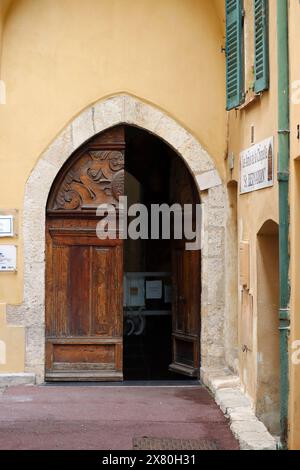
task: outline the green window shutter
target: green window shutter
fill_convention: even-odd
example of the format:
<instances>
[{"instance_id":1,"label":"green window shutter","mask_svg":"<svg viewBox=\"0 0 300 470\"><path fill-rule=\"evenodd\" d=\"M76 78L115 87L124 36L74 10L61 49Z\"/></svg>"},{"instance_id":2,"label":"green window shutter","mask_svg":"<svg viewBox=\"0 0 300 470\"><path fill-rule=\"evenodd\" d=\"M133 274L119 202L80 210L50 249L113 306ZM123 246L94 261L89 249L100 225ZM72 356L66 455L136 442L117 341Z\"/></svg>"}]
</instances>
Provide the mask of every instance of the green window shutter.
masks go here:
<instances>
[{"instance_id":1,"label":"green window shutter","mask_svg":"<svg viewBox=\"0 0 300 470\"><path fill-rule=\"evenodd\" d=\"M255 78L254 89L255 93L259 93L269 88L269 59L268 16L268 0L254 0L254 29L255 63Z\"/></svg>"},{"instance_id":2,"label":"green window shutter","mask_svg":"<svg viewBox=\"0 0 300 470\"><path fill-rule=\"evenodd\" d=\"M233 109L241 104L244 100L243 85L244 80L243 79L243 0L226 0L226 84L227 106L227 110Z\"/></svg>"}]
</instances>

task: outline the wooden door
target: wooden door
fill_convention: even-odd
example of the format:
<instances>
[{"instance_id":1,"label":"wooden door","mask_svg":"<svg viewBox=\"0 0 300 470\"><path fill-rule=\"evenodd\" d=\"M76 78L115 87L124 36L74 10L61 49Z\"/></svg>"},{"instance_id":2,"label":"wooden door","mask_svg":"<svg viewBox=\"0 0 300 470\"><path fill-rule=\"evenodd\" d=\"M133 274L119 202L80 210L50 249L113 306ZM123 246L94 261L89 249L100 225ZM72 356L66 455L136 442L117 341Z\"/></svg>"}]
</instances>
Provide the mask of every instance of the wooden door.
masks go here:
<instances>
[{"instance_id":1,"label":"wooden door","mask_svg":"<svg viewBox=\"0 0 300 470\"><path fill-rule=\"evenodd\" d=\"M172 326L172 347L173 359L169 370L193 377L199 377L200 361L200 280L201 272L199 251L186 251L184 241L174 243L172 264L173 266L173 293Z\"/></svg>"},{"instance_id":2,"label":"wooden door","mask_svg":"<svg viewBox=\"0 0 300 470\"><path fill-rule=\"evenodd\" d=\"M172 245L172 275L173 291L172 314L172 364L168 367L171 371L192 377L199 377L200 371L200 321L201 299L201 251L186 251L186 240L173 240ZM194 182L185 165L180 159L176 158L173 162L171 169L171 178L170 197L171 203L179 203L183 208L185 204L190 204L194 207L195 204L199 203L199 199ZM195 229L195 220L192 221Z\"/></svg>"},{"instance_id":3,"label":"wooden door","mask_svg":"<svg viewBox=\"0 0 300 470\"><path fill-rule=\"evenodd\" d=\"M75 152L56 179L49 198L47 209L46 242L46 381L65 380L73 381L98 380L122 380L123 330L122 320L123 316L123 246L118 232L108 239L104 240L99 239L96 234L96 226L99 219L96 215L96 210L99 204L110 204L117 207L119 197L124 191L124 128L117 127L98 136Z\"/></svg>"}]
</instances>

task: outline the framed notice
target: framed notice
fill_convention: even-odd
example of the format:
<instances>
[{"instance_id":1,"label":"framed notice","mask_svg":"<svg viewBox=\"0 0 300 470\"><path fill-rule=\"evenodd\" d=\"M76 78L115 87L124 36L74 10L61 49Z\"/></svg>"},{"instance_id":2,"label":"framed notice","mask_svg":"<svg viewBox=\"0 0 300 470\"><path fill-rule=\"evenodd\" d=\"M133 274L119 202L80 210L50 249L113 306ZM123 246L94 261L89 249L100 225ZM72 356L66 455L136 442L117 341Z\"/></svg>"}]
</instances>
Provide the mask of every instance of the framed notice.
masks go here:
<instances>
[{"instance_id":1,"label":"framed notice","mask_svg":"<svg viewBox=\"0 0 300 470\"><path fill-rule=\"evenodd\" d=\"M161 299L162 297L162 281L160 280L153 280L151 281L146 281L146 299Z\"/></svg>"},{"instance_id":2,"label":"framed notice","mask_svg":"<svg viewBox=\"0 0 300 470\"><path fill-rule=\"evenodd\" d=\"M0 272L12 272L17 270L17 249L15 245L0 245Z\"/></svg>"},{"instance_id":3,"label":"framed notice","mask_svg":"<svg viewBox=\"0 0 300 470\"><path fill-rule=\"evenodd\" d=\"M240 193L242 194L247 193L269 187L274 186L274 140L272 136L247 149L240 154Z\"/></svg>"},{"instance_id":4,"label":"framed notice","mask_svg":"<svg viewBox=\"0 0 300 470\"><path fill-rule=\"evenodd\" d=\"M14 217L11 215L0 215L0 237L13 237L14 235Z\"/></svg>"}]
</instances>

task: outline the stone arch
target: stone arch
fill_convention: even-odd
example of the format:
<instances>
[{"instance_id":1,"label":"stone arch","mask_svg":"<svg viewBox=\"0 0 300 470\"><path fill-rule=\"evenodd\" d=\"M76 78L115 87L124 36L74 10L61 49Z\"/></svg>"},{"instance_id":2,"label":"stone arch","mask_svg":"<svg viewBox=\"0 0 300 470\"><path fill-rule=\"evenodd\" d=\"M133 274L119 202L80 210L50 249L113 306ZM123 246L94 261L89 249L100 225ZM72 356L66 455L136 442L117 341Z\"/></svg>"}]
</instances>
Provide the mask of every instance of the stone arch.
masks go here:
<instances>
[{"instance_id":1,"label":"stone arch","mask_svg":"<svg viewBox=\"0 0 300 470\"><path fill-rule=\"evenodd\" d=\"M224 367L224 337L223 333L224 321L225 266L224 257L226 214L226 203L225 190L213 160L194 137L179 124L164 112L132 96L121 94L100 101L90 106L81 113L65 128L42 154L27 180L25 189L23 217L24 259L24 300L22 306L8 306L8 320L26 326L26 336L25 371L36 372L38 380L43 382L45 334L44 328L45 310L44 300L45 296L45 211L48 195L53 182L60 169L73 152L86 141L102 131L118 124L130 124L146 130L160 138L170 145L185 162L195 181L205 207L203 224L204 230L204 237L202 253L202 330L201 345L202 367Z\"/></svg>"},{"instance_id":2,"label":"stone arch","mask_svg":"<svg viewBox=\"0 0 300 470\"><path fill-rule=\"evenodd\" d=\"M278 233L279 227L277 222L276 222L272 219L268 219L262 224L257 234L258 236L265 235L277 235Z\"/></svg>"}]
</instances>

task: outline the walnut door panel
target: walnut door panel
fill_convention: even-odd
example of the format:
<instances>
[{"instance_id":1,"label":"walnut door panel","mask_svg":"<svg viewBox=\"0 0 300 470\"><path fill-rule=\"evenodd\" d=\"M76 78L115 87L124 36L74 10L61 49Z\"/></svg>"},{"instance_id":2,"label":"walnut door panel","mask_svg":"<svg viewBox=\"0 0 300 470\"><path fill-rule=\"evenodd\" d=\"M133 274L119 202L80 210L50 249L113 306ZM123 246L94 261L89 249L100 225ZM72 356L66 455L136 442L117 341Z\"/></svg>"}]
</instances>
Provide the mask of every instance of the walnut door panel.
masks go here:
<instances>
[{"instance_id":1,"label":"walnut door panel","mask_svg":"<svg viewBox=\"0 0 300 470\"><path fill-rule=\"evenodd\" d=\"M173 285L174 289L172 319L173 326L172 328L173 360L169 370L193 377L199 377L200 357L200 256L200 251L185 251L183 243L177 243L177 247L173 251Z\"/></svg>"},{"instance_id":2,"label":"walnut door panel","mask_svg":"<svg viewBox=\"0 0 300 470\"><path fill-rule=\"evenodd\" d=\"M172 317L172 363L169 368L175 372L192 377L198 377L200 366L200 320L201 298L201 251L186 251L185 246L186 240L172 240L172 266L173 288ZM174 159L171 168L170 193L170 203L179 203L183 208L186 203L194 205L200 202L195 186L195 184L186 166L181 159ZM196 227L195 212L193 208L193 231Z\"/></svg>"},{"instance_id":3,"label":"walnut door panel","mask_svg":"<svg viewBox=\"0 0 300 470\"><path fill-rule=\"evenodd\" d=\"M46 248L46 380L123 380L122 355L123 263L123 246L118 233L114 233L114 239L100 240L96 235L96 228L99 217L95 216L99 204L118 207L119 197L124 194L124 163L125 141L124 127L118 126L96 136L74 152L57 176L50 193L47 205Z\"/></svg>"},{"instance_id":4,"label":"walnut door panel","mask_svg":"<svg viewBox=\"0 0 300 470\"><path fill-rule=\"evenodd\" d=\"M73 378L75 370L78 377L87 380L91 371L90 379L122 379L122 245L120 240L108 241L108 243L86 234L83 230L75 235L70 231L62 231L55 229L48 233L47 293L46 312L46 351L47 355L46 378L50 380L65 380Z\"/></svg>"}]
</instances>

